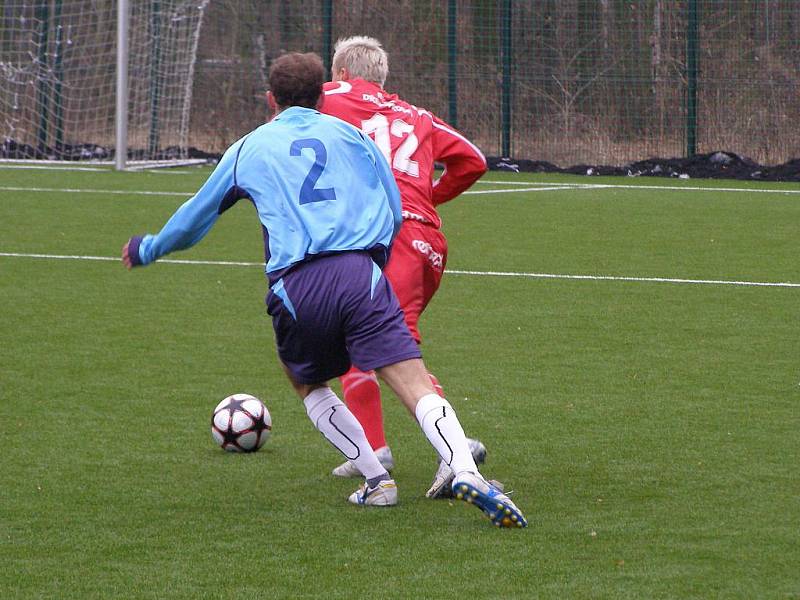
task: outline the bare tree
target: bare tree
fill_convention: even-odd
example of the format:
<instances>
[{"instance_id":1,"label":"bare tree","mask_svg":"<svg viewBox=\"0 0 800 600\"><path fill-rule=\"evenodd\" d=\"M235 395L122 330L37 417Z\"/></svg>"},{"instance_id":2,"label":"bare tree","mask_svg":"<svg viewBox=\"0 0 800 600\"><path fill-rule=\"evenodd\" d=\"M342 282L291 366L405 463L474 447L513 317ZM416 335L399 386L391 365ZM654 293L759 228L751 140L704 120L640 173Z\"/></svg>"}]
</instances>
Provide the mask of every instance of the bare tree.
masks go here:
<instances>
[{"instance_id":1,"label":"bare tree","mask_svg":"<svg viewBox=\"0 0 800 600\"><path fill-rule=\"evenodd\" d=\"M555 58L551 76L555 89L540 88L532 90L534 94L542 97L551 102L559 116L564 135L568 136L574 134L576 122L576 105L588 90L600 82L606 74L614 68L618 59L616 53L609 52L607 59L591 68L581 68L581 61L598 46L598 42L603 43L607 41L601 33L581 39L575 30L579 5L576 0L565 0L554 4L552 45L547 46Z\"/></svg>"}]
</instances>

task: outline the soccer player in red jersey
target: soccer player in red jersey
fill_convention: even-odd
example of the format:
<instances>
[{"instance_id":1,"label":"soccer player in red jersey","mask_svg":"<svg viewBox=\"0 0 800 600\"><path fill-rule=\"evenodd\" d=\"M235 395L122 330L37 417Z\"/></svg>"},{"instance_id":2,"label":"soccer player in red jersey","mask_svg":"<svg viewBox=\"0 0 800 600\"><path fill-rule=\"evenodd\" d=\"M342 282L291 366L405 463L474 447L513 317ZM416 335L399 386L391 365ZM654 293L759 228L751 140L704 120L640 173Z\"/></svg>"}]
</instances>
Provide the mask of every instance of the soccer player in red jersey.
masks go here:
<instances>
[{"instance_id":1,"label":"soccer player in red jersey","mask_svg":"<svg viewBox=\"0 0 800 600\"><path fill-rule=\"evenodd\" d=\"M439 287L447 258L447 241L441 230L441 219L436 210L437 206L454 198L474 184L488 169L482 152L462 134L427 110L409 103L383 89L388 72L388 56L377 39L363 36L355 36L337 41L332 61L332 81L324 85L324 97L320 111L348 122L372 137L389 164L401 193L403 222L400 232L394 241L385 274L399 299L408 327L417 343L422 342L418 324L420 316ZM393 460L385 439L379 385L374 373L364 373L354 368L341 378L345 402L364 427L368 440L383 464L390 470L393 466ZM428 497L438 497L449 493L452 471L441 462ZM347 477L361 475L349 460L334 470L334 475ZM469 440L474 459L479 463L484 461L486 450L478 440ZM440 178L434 179L435 162L443 164L445 168ZM435 377L430 376L438 392L444 395Z\"/></svg>"}]
</instances>

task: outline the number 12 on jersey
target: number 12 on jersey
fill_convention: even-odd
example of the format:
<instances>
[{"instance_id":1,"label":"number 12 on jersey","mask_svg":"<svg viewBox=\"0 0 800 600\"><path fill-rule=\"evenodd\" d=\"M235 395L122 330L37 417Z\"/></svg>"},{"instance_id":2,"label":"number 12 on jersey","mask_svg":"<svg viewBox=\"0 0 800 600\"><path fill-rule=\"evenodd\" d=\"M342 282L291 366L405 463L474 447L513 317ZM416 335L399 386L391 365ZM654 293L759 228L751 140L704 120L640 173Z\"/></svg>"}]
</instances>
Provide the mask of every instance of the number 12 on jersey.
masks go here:
<instances>
[{"instance_id":1,"label":"number 12 on jersey","mask_svg":"<svg viewBox=\"0 0 800 600\"><path fill-rule=\"evenodd\" d=\"M414 133L414 126L400 119L393 120L390 126L386 116L377 112L370 119L362 121L361 128L363 132L373 137L376 144L383 155L392 168L413 177L419 177L419 163L411 159L418 146L418 139ZM391 137L405 138L395 151L393 159L391 155Z\"/></svg>"}]
</instances>

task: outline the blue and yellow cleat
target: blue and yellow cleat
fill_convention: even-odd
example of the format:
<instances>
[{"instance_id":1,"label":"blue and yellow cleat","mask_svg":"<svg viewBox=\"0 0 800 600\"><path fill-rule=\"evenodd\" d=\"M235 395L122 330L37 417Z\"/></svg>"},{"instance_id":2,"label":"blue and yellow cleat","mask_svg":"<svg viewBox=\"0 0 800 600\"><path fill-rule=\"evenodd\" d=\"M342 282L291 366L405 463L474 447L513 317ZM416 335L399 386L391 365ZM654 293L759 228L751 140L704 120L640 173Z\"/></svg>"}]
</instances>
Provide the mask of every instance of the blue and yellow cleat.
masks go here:
<instances>
[{"instance_id":1,"label":"blue and yellow cleat","mask_svg":"<svg viewBox=\"0 0 800 600\"><path fill-rule=\"evenodd\" d=\"M479 474L466 472L456 475L452 485L453 492L456 498L478 507L489 517L493 524L499 527L527 527L527 521L521 512L511 500L502 491L483 479Z\"/></svg>"},{"instance_id":2,"label":"blue and yellow cleat","mask_svg":"<svg viewBox=\"0 0 800 600\"><path fill-rule=\"evenodd\" d=\"M433 499L442 498L453 498L452 484L455 474L446 462L440 459L438 468L435 474L433 482L430 488L426 493L426 497ZM468 447L477 466L485 462L487 453L486 449L483 443L476 439L467 438Z\"/></svg>"}]
</instances>

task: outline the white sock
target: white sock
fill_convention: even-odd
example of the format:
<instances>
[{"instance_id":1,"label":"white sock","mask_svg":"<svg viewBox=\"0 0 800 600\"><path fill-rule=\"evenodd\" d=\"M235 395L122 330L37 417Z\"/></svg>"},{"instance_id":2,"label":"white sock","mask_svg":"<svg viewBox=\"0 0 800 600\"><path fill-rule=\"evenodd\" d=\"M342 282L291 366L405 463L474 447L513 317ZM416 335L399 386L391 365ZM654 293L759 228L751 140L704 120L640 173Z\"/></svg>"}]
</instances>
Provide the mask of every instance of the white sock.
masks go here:
<instances>
[{"instance_id":1,"label":"white sock","mask_svg":"<svg viewBox=\"0 0 800 600\"><path fill-rule=\"evenodd\" d=\"M477 473L478 470L471 453L462 427L452 407L447 400L435 394L428 394L419 399L415 411L416 417L423 431L440 456L457 474L466 471Z\"/></svg>"},{"instance_id":2,"label":"white sock","mask_svg":"<svg viewBox=\"0 0 800 600\"><path fill-rule=\"evenodd\" d=\"M351 460L366 478L374 478L386 474L386 470L380 463L366 438L363 428L347 407L329 387L316 388L303 400L309 417L316 427L332 445L338 449L347 459Z\"/></svg>"}]
</instances>

